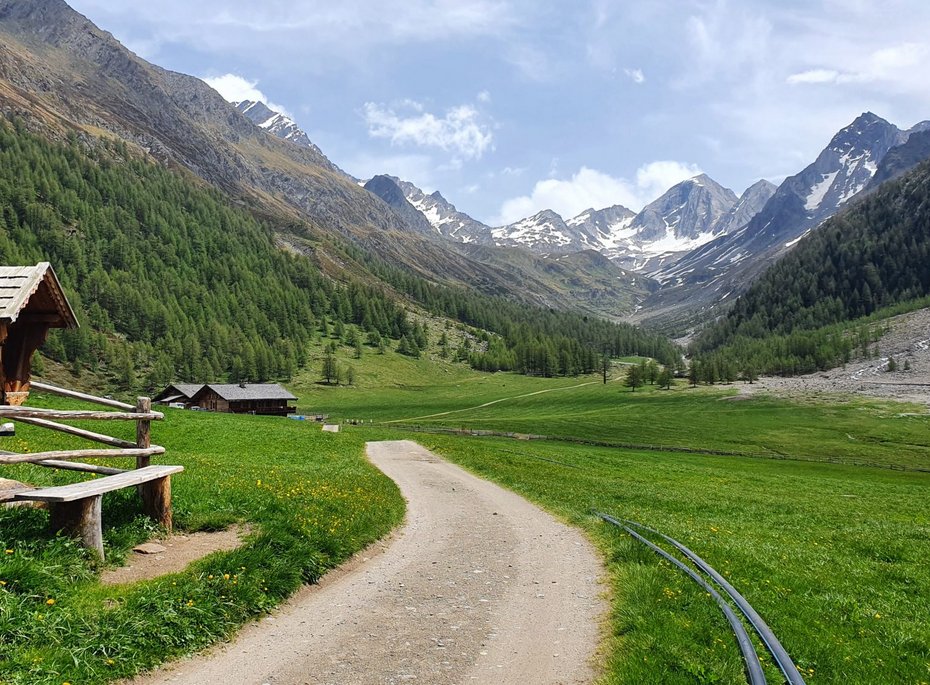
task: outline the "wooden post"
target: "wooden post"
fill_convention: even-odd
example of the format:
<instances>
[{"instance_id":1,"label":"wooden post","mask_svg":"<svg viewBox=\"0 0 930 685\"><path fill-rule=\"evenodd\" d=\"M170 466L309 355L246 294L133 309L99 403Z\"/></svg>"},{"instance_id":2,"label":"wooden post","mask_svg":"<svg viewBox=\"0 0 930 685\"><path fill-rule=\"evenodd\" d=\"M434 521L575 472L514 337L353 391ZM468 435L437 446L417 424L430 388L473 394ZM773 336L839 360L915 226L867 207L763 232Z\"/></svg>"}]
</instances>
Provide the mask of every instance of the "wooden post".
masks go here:
<instances>
[{"instance_id":1,"label":"wooden post","mask_svg":"<svg viewBox=\"0 0 930 685\"><path fill-rule=\"evenodd\" d=\"M171 502L171 490L170 475L139 486L142 497L144 513L158 523L164 526L167 532L171 533L173 525L173 516Z\"/></svg>"},{"instance_id":2,"label":"wooden post","mask_svg":"<svg viewBox=\"0 0 930 685\"><path fill-rule=\"evenodd\" d=\"M60 532L78 537L84 546L97 552L102 561L104 557L102 530L102 495L98 495L70 502L51 503L50 519L52 532Z\"/></svg>"},{"instance_id":3,"label":"wooden post","mask_svg":"<svg viewBox=\"0 0 930 685\"><path fill-rule=\"evenodd\" d=\"M148 420L139 420L136 424L136 447L149 448L151 445L151 422ZM138 397L136 405L136 413L147 414L151 412L151 402L150 398L144 397ZM140 456L136 458L136 468L142 468L148 466L150 462L150 456Z\"/></svg>"}]
</instances>

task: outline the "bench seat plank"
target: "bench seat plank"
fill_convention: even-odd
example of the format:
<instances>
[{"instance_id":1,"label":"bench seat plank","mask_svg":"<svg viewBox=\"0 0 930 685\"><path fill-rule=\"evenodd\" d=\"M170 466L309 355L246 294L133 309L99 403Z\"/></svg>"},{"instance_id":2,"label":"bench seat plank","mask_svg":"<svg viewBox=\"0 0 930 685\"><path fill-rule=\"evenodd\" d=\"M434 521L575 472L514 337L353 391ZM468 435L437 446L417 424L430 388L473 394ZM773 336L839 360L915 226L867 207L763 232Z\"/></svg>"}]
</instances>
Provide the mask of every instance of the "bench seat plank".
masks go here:
<instances>
[{"instance_id":1,"label":"bench seat plank","mask_svg":"<svg viewBox=\"0 0 930 685\"><path fill-rule=\"evenodd\" d=\"M184 470L184 466L176 465L153 465L139 469L135 469L93 480L62 486L44 488L17 493L14 499L19 500L42 501L53 503L60 502L70 502L98 495L115 490L140 484L166 477Z\"/></svg>"}]
</instances>

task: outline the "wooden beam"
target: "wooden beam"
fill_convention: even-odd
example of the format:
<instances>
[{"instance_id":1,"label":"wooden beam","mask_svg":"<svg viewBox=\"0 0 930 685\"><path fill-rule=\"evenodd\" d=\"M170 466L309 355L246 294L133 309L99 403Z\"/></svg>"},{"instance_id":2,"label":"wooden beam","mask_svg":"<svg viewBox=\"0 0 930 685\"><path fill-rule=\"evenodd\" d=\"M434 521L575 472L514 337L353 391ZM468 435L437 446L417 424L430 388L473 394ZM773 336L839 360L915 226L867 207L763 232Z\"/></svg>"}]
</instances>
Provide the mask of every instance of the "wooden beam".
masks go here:
<instances>
[{"instance_id":1,"label":"wooden beam","mask_svg":"<svg viewBox=\"0 0 930 685\"><path fill-rule=\"evenodd\" d=\"M115 400L95 396L77 391L62 388L38 381L32 381L31 386L33 389L61 396L82 400L115 408L132 411L136 408L133 405Z\"/></svg>"},{"instance_id":2,"label":"wooden beam","mask_svg":"<svg viewBox=\"0 0 930 685\"><path fill-rule=\"evenodd\" d=\"M82 429L72 426L42 419L18 416L16 420L22 423L42 427L120 448L135 448L136 444L132 442Z\"/></svg>"},{"instance_id":3,"label":"wooden beam","mask_svg":"<svg viewBox=\"0 0 930 685\"><path fill-rule=\"evenodd\" d=\"M143 503L143 510L145 514L164 527L170 535L173 525L173 517L171 499L171 480L169 475L140 485L140 492Z\"/></svg>"},{"instance_id":4,"label":"wooden beam","mask_svg":"<svg viewBox=\"0 0 930 685\"><path fill-rule=\"evenodd\" d=\"M93 473L103 475L114 475L126 472L126 469L121 469L96 465L87 464L79 462L74 462L55 460L45 460L43 461L35 462L36 465L58 469Z\"/></svg>"},{"instance_id":5,"label":"wooden beam","mask_svg":"<svg viewBox=\"0 0 930 685\"><path fill-rule=\"evenodd\" d=\"M101 494L74 501L58 502L52 504L50 515L51 528L53 532L59 532L79 538L84 546L97 552L102 561L104 557L102 530Z\"/></svg>"},{"instance_id":6,"label":"wooden beam","mask_svg":"<svg viewBox=\"0 0 930 685\"><path fill-rule=\"evenodd\" d=\"M151 445L151 422L147 420L142 420L137 422L136 427L136 447L140 449L148 449ZM144 415L151 413L151 402L150 398L144 397L138 397L136 405L136 413ZM149 465L150 459L148 455L136 457L136 468L143 468Z\"/></svg>"},{"instance_id":7,"label":"wooden beam","mask_svg":"<svg viewBox=\"0 0 930 685\"><path fill-rule=\"evenodd\" d=\"M137 457L159 455L165 452L164 448L156 445L146 449L96 449L51 451L25 454L9 453L0 453L0 464L31 463L53 459L63 459L68 460L82 458Z\"/></svg>"},{"instance_id":8,"label":"wooden beam","mask_svg":"<svg viewBox=\"0 0 930 685\"><path fill-rule=\"evenodd\" d=\"M69 420L125 420L129 421L152 420L160 420L165 417L161 412L150 412L146 414L141 414L134 412L117 412L82 410L59 410L9 406L0 406L0 418L6 418L17 420L21 417Z\"/></svg>"},{"instance_id":9,"label":"wooden beam","mask_svg":"<svg viewBox=\"0 0 930 685\"><path fill-rule=\"evenodd\" d=\"M116 490L167 477L175 473L183 471L185 467L178 465L155 465L140 469L135 469L102 478L62 486L43 488L17 494L17 500L43 501L50 502L67 502L83 499Z\"/></svg>"}]
</instances>

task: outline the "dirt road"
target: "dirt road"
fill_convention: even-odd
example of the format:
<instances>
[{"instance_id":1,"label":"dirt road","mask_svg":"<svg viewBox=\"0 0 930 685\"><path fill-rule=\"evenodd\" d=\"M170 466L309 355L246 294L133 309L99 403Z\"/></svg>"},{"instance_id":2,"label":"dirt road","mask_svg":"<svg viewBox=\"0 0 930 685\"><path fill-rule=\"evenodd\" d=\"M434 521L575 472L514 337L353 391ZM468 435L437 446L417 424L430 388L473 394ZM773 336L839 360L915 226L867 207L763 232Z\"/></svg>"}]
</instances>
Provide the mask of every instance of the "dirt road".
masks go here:
<instances>
[{"instance_id":1,"label":"dirt road","mask_svg":"<svg viewBox=\"0 0 930 685\"><path fill-rule=\"evenodd\" d=\"M592 682L596 674L595 651L600 638L599 624L607 609L598 581L602 568L590 544L578 533L516 495L453 466L410 441L369 443L368 457L399 485L408 503L407 524L378 552L368 551L363 558L325 578L320 586L307 588L272 617L247 628L234 642L190 661L167 667L135 683L235 684L421 684L566 685Z\"/></svg>"}]
</instances>

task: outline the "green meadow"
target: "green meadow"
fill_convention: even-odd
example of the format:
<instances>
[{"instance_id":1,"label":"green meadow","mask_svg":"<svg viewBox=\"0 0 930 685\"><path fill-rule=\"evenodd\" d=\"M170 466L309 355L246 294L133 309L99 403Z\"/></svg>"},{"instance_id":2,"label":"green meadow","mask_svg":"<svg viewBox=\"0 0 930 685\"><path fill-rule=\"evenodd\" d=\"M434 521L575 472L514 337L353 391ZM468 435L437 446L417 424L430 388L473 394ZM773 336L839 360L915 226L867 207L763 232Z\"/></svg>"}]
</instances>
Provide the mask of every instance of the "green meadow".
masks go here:
<instances>
[{"instance_id":1,"label":"green meadow","mask_svg":"<svg viewBox=\"0 0 930 685\"><path fill-rule=\"evenodd\" d=\"M520 493L589 534L606 561L605 588L612 606L603 644L604 683L744 683L738 650L718 607L686 578L649 551L592 515L594 509L643 522L681 540L727 576L767 620L811 683L930 683L930 517L926 503L930 478L929 421L925 408L853 398L810 398L800 402L760 397L734 399L738 386L631 390L598 377L547 379L473 372L458 364L366 351L361 360L340 355L340 363L354 365L355 386L326 386L309 370L292 384L301 412L363 422L330 435L311 422L166 410L166 420L153 426L153 440L169 449L161 463L182 463L188 470L173 478L176 528L183 531L214 530L239 521L253 529L242 548L209 556L183 572L126 586L101 586L98 562L69 540L48 536L46 512L20 509L0 512L0 683L88 683L118 679L226 637L400 522L404 504L395 486L363 459L365 440L412 438L459 464ZM122 491L103 498L107 564L118 564L134 544L152 536L132 493ZM21 425L8 450L75 446L77 441ZM76 476L28 466L5 467L2 475L41 484L73 481ZM546 441L451 434L462 430L547 435ZM781 681L758 644L771 682ZM33 404L71 406L60 400L37 397Z\"/></svg>"},{"instance_id":2,"label":"green meadow","mask_svg":"<svg viewBox=\"0 0 930 685\"><path fill-rule=\"evenodd\" d=\"M738 397L738 385L690 388L682 381L669 392L649 386L632 391L615 380L605 385L597 377L548 381L499 374L466 380L450 373L428 388L406 385L407 373L381 388L315 388L307 394L336 417L374 421L348 430L372 438L411 438L469 469L518 492L589 533L606 558L613 608L605 647L606 683L745 683L737 646L723 617L712 600L680 573L641 545L591 515L596 510L643 522L681 540L727 576L771 625L810 683L930 683L930 510L927 505L930 470L930 416L924 407L847 397L810 397L793 401L766 396ZM548 435L544 440L448 434L459 431ZM771 683L782 681L761 644L757 644Z\"/></svg>"},{"instance_id":3,"label":"green meadow","mask_svg":"<svg viewBox=\"0 0 930 685\"><path fill-rule=\"evenodd\" d=\"M0 509L0 683L7 685L53 685L103 682L123 677L229 637L241 624L270 610L302 585L320 576L396 526L403 516L403 501L393 483L364 461L361 435L320 433L319 426L272 417L235 416L165 409L166 420L153 424L153 441L169 450L158 462L184 465L186 470L172 478L175 528L180 531L216 530L238 522L252 527L244 545L234 551L211 554L183 572L129 585L104 586L99 583L100 563L70 539L49 536L47 512L35 509ZM126 489L104 495L103 518L107 565L118 565L132 547L157 533L143 516L134 490ZM7 448L17 451L79 446L74 439L20 424ZM2 466L1 476L49 486L79 480L80 476L37 466ZM102 429L130 440L134 427L109 424ZM29 404L76 407L59 400L38 397ZM101 421L86 426L101 431ZM127 461L110 459L109 465Z\"/></svg>"}]
</instances>

